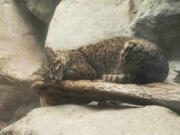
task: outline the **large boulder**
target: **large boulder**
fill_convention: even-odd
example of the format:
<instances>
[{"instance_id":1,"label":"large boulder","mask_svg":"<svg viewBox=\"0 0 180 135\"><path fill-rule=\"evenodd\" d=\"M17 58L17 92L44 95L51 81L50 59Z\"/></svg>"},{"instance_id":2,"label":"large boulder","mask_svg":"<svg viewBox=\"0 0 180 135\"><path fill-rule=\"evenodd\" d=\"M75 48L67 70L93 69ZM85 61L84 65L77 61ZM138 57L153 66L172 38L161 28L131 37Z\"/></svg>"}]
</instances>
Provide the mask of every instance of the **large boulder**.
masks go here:
<instances>
[{"instance_id":1,"label":"large boulder","mask_svg":"<svg viewBox=\"0 0 180 135\"><path fill-rule=\"evenodd\" d=\"M43 24L42 24L28 12L21 2L14 0L0 0L0 42L0 121L4 121L6 122L10 120L11 116L13 116L13 112L20 106L26 104L27 107L29 103L35 102L38 98L30 87L31 85L30 78L31 80L31 74L38 69L41 63L42 59L42 53L41 49L43 45L44 41L44 32L45 32ZM14 120L16 119L14 116Z\"/></svg>"},{"instance_id":2,"label":"large boulder","mask_svg":"<svg viewBox=\"0 0 180 135\"><path fill-rule=\"evenodd\" d=\"M41 26L40 22L38 26L38 21L33 18L25 9L21 4L13 0L0 0L1 3L0 8L0 21L0 28L1 26L0 33L0 72L2 72L21 80L25 80L30 79L30 75L38 68L41 62L42 56L41 51L41 47L44 39L42 38L43 33L41 33L42 25Z\"/></svg>"},{"instance_id":3,"label":"large boulder","mask_svg":"<svg viewBox=\"0 0 180 135\"><path fill-rule=\"evenodd\" d=\"M68 0L66 1L61 1L57 7L51 22L50 25L46 41L46 46L50 47L55 50L72 49L76 48L80 46L91 44L111 37L123 35L131 35L131 32L127 30L135 16L134 9L134 3L130 0L110 0L112 1L106 0Z\"/></svg>"},{"instance_id":4,"label":"large boulder","mask_svg":"<svg viewBox=\"0 0 180 135\"><path fill-rule=\"evenodd\" d=\"M142 108L120 109L99 109L94 106L89 106L87 107L75 105L60 105L62 106L51 107L47 107L36 109L31 112L25 117L15 123L4 129L0 133L2 135L9 135L13 134L20 135L30 135L28 134L35 135L57 135L61 134L66 135L77 135L81 134L86 135L121 135L119 134L126 135L134 134L141 135L156 135L154 134L163 135L179 135L180 131L180 117L176 114L166 108L154 106L149 106Z\"/></svg>"},{"instance_id":5,"label":"large boulder","mask_svg":"<svg viewBox=\"0 0 180 135\"><path fill-rule=\"evenodd\" d=\"M180 8L180 1L176 1L172 0L173 1L167 0L143 0L141 4L138 9L138 13L136 17L130 27L134 34L134 36L149 40L155 43L160 46L168 57L172 59L180 59Z\"/></svg>"}]
</instances>

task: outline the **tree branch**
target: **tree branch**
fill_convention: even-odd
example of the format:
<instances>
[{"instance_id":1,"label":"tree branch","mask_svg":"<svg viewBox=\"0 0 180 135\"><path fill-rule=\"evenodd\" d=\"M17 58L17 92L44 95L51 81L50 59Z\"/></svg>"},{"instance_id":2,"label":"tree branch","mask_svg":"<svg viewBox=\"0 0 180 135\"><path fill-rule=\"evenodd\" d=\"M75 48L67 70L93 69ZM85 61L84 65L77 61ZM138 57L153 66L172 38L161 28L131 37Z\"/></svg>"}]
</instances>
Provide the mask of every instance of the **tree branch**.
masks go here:
<instances>
[{"instance_id":1,"label":"tree branch","mask_svg":"<svg viewBox=\"0 0 180 135\"><path fill-rule=\"evenodd\" d=\"M144 85L128 84L118 84L99 81L78 80L80 81L62 81L58 83L51 83L47 82L39 81L34 82L32 86L39 94L41 96L45 94L48 95L52 95L56 94L56 98L58 96L69 97L70 99L74 98L75 100L88 101L86 100L94 101L115 100L121 101L133 104L144 105L158 105L167 107L178 112L180 112L180 85L176 84L162 83L153 83Z\"/></svg>"}]
</instances>

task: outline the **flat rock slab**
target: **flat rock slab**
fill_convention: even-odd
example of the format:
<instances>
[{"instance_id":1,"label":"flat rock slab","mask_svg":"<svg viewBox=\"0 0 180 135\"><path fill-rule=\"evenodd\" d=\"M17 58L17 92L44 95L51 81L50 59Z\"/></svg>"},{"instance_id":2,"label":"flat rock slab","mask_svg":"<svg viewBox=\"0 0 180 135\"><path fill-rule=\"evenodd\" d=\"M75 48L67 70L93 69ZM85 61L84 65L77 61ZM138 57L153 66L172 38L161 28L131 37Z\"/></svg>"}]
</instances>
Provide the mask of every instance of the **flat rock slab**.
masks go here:
<instances>
[{"instance_id":1,"label":"flat rock slab","mask_svg":"<svg viewBox=\"0 0 180 135\"><path fill-rule=\"evenodd\" d=\"M142 108L121 109L123 108L115 109L100 109L96 107L91 106L67 105L60 105L62 106L51 107L47 107L36 109L31 112L25 117L15 123L4 129L0 133L2 135L9 135L13 134L18 135L69 135L120 135L120 134L127 135L137 134L138 135L180 135L180 117L176 114L169 110L163 107L153 106L149 106Z\"/></svg>"}]
</instances>

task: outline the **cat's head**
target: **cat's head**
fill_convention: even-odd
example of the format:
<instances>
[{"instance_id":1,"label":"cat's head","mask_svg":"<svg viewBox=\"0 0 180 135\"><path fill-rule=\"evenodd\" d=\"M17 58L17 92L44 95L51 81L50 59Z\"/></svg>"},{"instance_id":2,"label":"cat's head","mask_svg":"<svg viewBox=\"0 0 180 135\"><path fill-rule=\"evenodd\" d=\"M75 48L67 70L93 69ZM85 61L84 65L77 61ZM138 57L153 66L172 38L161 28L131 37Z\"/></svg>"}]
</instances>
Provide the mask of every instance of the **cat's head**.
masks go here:
<instances>
[{"instance_id":1,"label":"cat's head","mask_svg":"<svg viewBox=\"0 0 180 135\"><path fill-rule=\"evenodd\" d=\"M32 80L35 81L39 81L54 82L61 81L63 77L63 67L61 63L61 60L58 60L58 58L56 54L51 48L47 47L44 50L44 58L40 68L37 71L32 74Z\"/></svg>"}]
</instances>

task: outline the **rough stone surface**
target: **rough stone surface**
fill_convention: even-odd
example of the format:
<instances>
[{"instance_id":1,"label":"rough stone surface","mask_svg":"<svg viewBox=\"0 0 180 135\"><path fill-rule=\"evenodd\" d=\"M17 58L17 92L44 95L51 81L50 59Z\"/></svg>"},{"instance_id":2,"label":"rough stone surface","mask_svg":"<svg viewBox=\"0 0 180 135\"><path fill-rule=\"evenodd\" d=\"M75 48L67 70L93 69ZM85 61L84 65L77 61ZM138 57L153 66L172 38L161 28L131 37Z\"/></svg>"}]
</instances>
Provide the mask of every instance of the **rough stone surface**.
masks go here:
<instances>
[{"instance_id":1,"label":"rough stone surface","mask_svg":"<svg viewBox=\"0 0 180 135\"><path fill-rule=\"evenodd\" d=\"M42 21L46 23L46 24L50 24L49 23L53 15L55 8L61 0L23 0L26 6L32 14Z\"/></svg>"},{"instance_id":2,"label":"rough stone surface","mask_svg":"<svg viewBox=\"0 0 180 135\"><path fill-rule=\"evenodd\" d=\"M12 134L21 135L27 134L36 135L57 135L61 134L66 135L77 135L81 134L86 135L117 135L121 134L126 135L130 135L134 134L141 135L180 135L180 117L176 114L167 109L162 107L152 106L148 106L143 108L119 109L99 109L95 107L86 107L75 105L62 105L55 107L46 107L34 110L28 114L28 115L17 122L4 129L0 133L2 135Z\"/></svg>"},{"instance_id":3,"label":"rough stone surface","mask_svg":"<svg viewBox=\"0 0 180 135\"><path fill-rule=\"evenodd\" d=\"M15 0L0 0L0 121L8 122L11 117L16 109L23 104L26 104L27 106L39 98L35 96L35 94L30 87L31 85L29 81L31 78L31 74L40 66L42 58L41 47L44 41L44 37L43 35L44 29L43 25L30 14L22 4L22 3Z\"/></svg>"},{"instance_id":4,"label":"rough stone surface","mask_svg":"<svg viewBox=\"0 0 180 135\"><path fill-rule=\"evenodd\" d=\"M130 35L130 32L128 31L128 27L133 20L135 13L131 12L133 10L133 6L131 0L110 0L112 1L106 0L66 0L68 1L63 1L57 6L56 10L49 27L48 35L46 41L46 46L53 48L55 50L69 49L73 49L83 45L87 45L93 43L112 37L122 35Z\"/></svg>"},{"instance_id":5,"label":"rough stone surface","mask_svg":"<svg viewBox=\"0 0 180 135\"><path fill-rule=\"evenodd\" d=\"M18 4L14 1L10 0L0 0L0 21L0 28L1 26L0 33L0 72L2 72L19 79L23 80L30 79L30 75L39 67L41 60L40 48L42 40L42 37L40 32L41 25L38 25L38 22L31 17L22 6L23 5ZM36 24L31 23L34 21ZM34 27L35 24L37 27ZM38 26L39 29L37 29Z\"/></svg>"},{"instance_id":6,"label":"rough stone surface","mask_svg":"<svg viewBox=\"0 0 180 135\"><path fill-rule=\"evenodd\" d=\"M180 59L180 31L180 1L175 0L169 1L171 0L143 0L141 4L138 9L138 13L136 17L130 27L133 32L135 37L136 36L151 41L159 45L164 51L168 57L173 58Z\"/></svg>"},{"instance_id":7,"label":"rough stone surface","mask_svg":"<svg viewBox=\"0 0 180 135\"><path fill-rule=\"evenodd\" d=\"M30 88L30 84L22 82L17 82L19 83L11 83L5 84L0 83L0 126L2 121L3 122L7 124L5 125L8 125L16 121L21 118L21 117L26 115L29 111L37 107L39 107L39 99L35 92ZM1 130L1 125L0 128Z\"/></svg>"},{"instance_id":8,"label":"rough stone surface","mask_svg":"<svg viewBox=\"0 0 180 135\"><path fill-rule=\"evenodd\" d=\"M21 103L18 107L13 113L13 116L12 114L10 121L9 119L8 124L11 124L18 120L24 116L29 112L35 108L37 108L41 105L38 103L40 103L39 99L35 98L35 97L34 95L34 100L32 100L32 99L26 102L22 101L25 103L23 104Z\"/></svg>"},{"instance_id":9,"label":"rough stone surface","mask_svg":"<svg viewBox=\"0 0 180 135\"><path fill-rule=\"evenodd\" d=\"M169 61L169 65L170 69L169 74L166 80L167 82L172 83L180 83L180 61Z\"/></svg>"}]
</instances>

